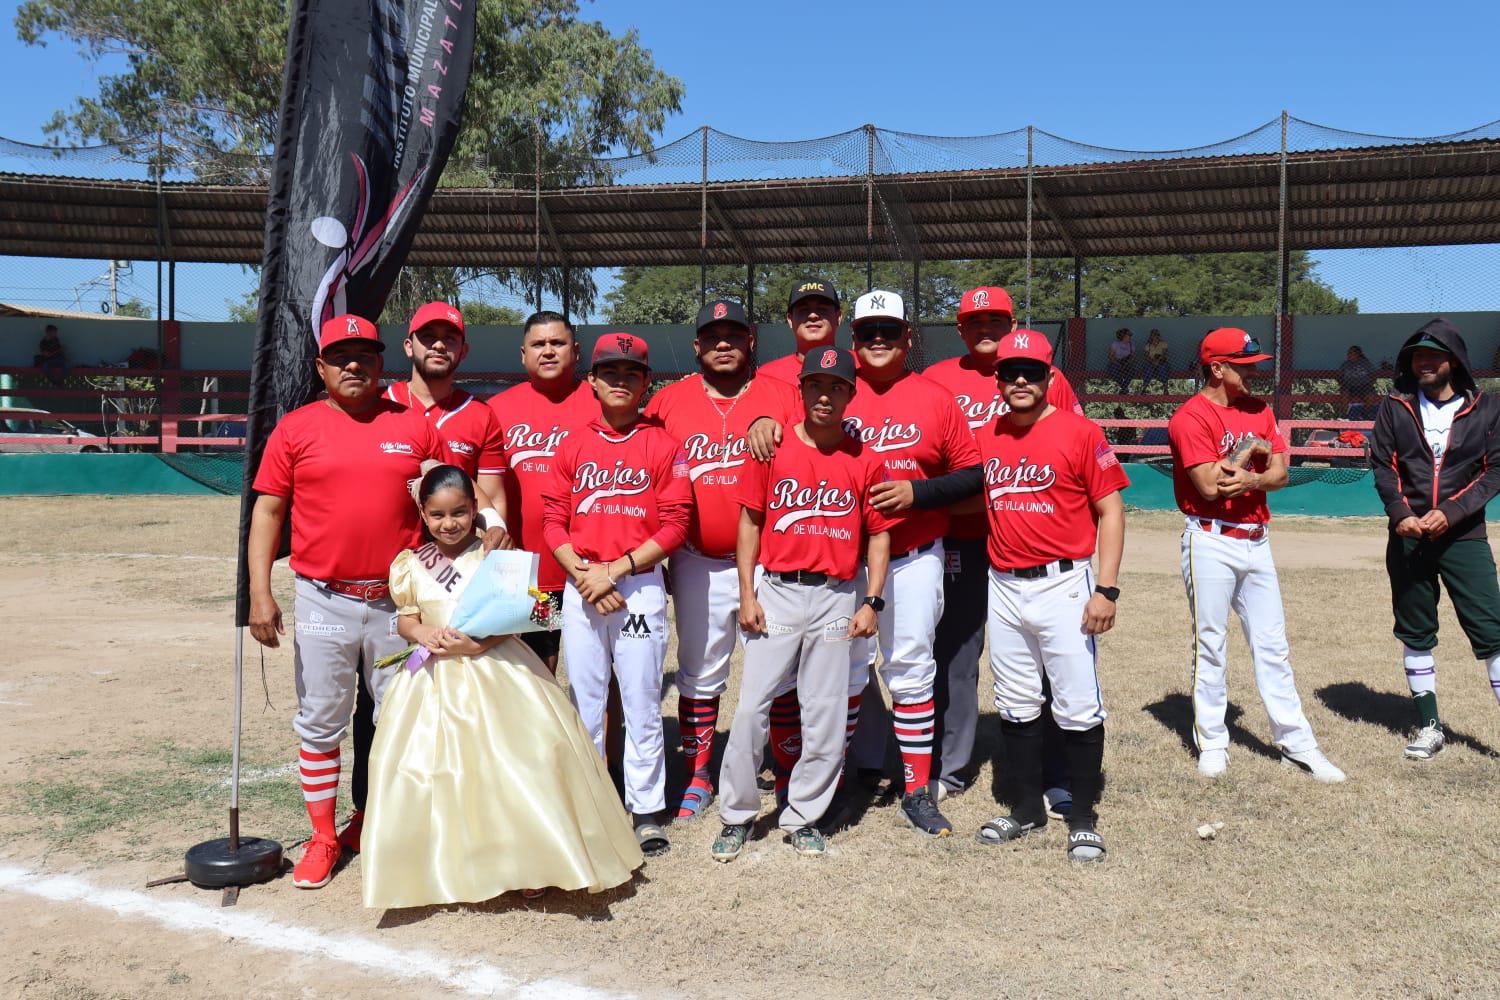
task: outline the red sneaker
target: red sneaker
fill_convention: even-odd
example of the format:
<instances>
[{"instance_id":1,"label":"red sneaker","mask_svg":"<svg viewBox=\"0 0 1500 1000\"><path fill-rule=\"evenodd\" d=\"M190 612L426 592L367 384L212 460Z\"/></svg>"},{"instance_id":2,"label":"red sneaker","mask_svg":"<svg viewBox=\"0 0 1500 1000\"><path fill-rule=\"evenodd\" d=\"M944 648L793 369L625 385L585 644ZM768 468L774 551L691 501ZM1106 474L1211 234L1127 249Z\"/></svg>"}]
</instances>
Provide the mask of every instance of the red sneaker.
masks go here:
<instances>
[{"instance_id":1,"label":"red sneaker","mask_svg":"<svg viewBox=\"0 0 1500 1000\"><path fill-rule=\"evenodd\" d=\"M349 822L338 835L338 842L343 850L356 854L360 852L361 837L364 814L362 810L355 810Z\"/></svg>"},{"instance_id":2,"label":"red sneaker","mask_svg":"<svg viewBox=\"0 0 1500 1000\"><path fill-rule=\"evenodd\" d=\"M331 880L336 866L342 855L342 849L337 841L326 841L315 837L308 844L301 859L296 865L293 872L293 885L305 889L317 889L326 886Z\"/></svg>"}]
</instances>

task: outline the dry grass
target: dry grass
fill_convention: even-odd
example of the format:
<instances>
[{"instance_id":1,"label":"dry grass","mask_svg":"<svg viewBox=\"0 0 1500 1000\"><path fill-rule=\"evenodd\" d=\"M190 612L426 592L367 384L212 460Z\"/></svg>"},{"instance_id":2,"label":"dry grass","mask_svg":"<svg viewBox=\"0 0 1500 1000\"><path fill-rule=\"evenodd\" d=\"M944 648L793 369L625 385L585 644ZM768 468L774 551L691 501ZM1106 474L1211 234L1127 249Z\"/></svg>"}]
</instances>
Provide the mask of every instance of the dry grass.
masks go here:
<instances>
[{"instance_id":1,"label":"dry grass","mask_svg":"<svg viewBox=\"0 0 1500 1000\"><path fill-rule=\"evenodd\" d=\"M554 896L531 908L507 897L482 906L379 913L361 909L357 861L324 893L297 893L286 881L245 893L240 906L328 930L375 934L388 942L483 956L500 966L653 995L777 997L812 991L833 996L1144 995L1209 993L1491 995L1500 992L1500 911L1493 878L1500 712L1445 605L1438 685L1446 720L1461 739L1430 765L1407 764L1399 753L1410 712L1389 627L1380 522L1285 520L1275 533L1299 690L1322 745L1351 776L1345 787L1321 787L1267 755L1268 732L1241 639L1233 639L1230 684L1238 719L1228 778L1212 786L1197 780L1187 746L1186 621L1173 516L1132 514L1118 628L1102 644L1101 669L1110 716L1102 822L1112 853L1103 866L1068 865L1056 827L1015 849L981 847L972 831L995 812L990 766L970 793L944 804L960 836L927 843L905 827L893 806L874 807L819 860L796 859L773 830L728 867L708 859L713 820L673 828L674 850L628 888L595 898ZM234 499L0 500L0 608L11 628L10 650L0 675L0 858L133 887L171 867L186 845L217 832L228 717ZM21 929L42 911L30 903L0 907L0 946L27 948L27 973L0 981L0 991L43 996L64 985L37 972L66 961L66 993L379 995L386 986L346 969L309 969L266 956L220 960L230 946L198 947L164 964L155 934L114 931L72 958ZM270 709L263 710L257 655L248 656L246 753L250 766L271 772L294 753L290 650L266 654ZM246 796L246 829L282 836L301 835L293 778L271 774ZM86 931L94 918L54 907L44 916L59 933ZM995 715L981 718L982 749L996 749ZM1217 840L1199 841L1196 826L1223 821ZM169 899L202 896L181 885L154 891Z\"/></svg>"}]
</instances>

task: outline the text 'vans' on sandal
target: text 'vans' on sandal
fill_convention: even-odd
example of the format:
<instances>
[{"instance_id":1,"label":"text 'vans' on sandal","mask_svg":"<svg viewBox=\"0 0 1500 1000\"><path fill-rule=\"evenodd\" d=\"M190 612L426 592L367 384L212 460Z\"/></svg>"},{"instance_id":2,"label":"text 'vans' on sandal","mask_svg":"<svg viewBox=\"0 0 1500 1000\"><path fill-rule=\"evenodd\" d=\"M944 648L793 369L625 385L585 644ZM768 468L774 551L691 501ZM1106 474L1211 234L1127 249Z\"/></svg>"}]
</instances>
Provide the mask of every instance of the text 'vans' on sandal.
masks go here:
<instances>
[{"instance_id":1,"label":"text 'vans' on sandal","mask_svg":"<svg viewBox=\"0 0 1500 1000\"><path fill-rule=\"evenodd\" d=\"M979 843L987 845L997 845L1014 842L1021 839L1034 830L1045 825L1045 819L1041 823L1031 822L1023 823L1011 816L1003 816L982 824L976 834L976 838Z\"/></svg>"},{"instance_id":2,"label":"text 'vans' on sandal","mask_svg":"<svg viewBox=\"0 0 1500 1000\"><path fill-rule=\"evenodd\" d=\"M1070 860L1085 862L1099 861L1105 857L1106 851L1103 838L1091 828L1081 827L1070 830L1067 841L1067 855Z\"/></svg>"}]
</instances>

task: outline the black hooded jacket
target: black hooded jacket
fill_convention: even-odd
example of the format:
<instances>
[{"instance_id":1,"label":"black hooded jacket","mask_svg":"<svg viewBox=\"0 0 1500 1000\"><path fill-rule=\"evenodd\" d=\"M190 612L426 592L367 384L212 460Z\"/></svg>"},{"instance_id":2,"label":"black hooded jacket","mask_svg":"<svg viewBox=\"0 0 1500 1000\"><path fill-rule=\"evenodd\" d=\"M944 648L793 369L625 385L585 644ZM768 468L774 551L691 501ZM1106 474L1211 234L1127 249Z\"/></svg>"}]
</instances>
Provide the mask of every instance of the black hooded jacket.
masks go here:
<instances>
[{"instance_id":1,"label":"black hooded jacket","mask_svg":"<svg viewBox=\"0 0 1500 1000\"><path fill-rule=\"evenodd\" d=\"M1392 393L1382 400L1375 417L1370 459L1375 482L1393 530L1402 519L1440 509L1450 523L1443 540L1485 536L1485 506L1500 490L1500 398L1479 392L1470 370L1466 345L1456 328L1438 317L1407 339L1398 355ZM1417 379L1411 364L1417 342L1429 337L1446 346L1451 356L1451 385L1462 396L1442 461L1436 463L1427 441L1420 414Z\"/></svg>"}]
</instances>

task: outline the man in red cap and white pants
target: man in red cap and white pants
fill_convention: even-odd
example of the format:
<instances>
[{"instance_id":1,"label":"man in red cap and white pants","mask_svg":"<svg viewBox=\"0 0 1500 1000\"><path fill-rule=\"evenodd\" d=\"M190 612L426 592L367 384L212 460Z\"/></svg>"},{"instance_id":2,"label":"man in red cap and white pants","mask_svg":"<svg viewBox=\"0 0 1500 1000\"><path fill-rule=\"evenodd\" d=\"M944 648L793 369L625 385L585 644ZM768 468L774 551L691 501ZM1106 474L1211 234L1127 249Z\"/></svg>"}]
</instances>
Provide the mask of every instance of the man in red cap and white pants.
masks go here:
<instances>
[{"instance_id":1,"label":"man in red cap and white pants","mask_svg":"<svg viewBox=\"0 0 1500 1000\"><path fill-rule=\"evenodd\" d=\"M741 506L738 495L740 479L751 458L746 437L749 425L762 416L784 424L795 417L801 402L792 389L779 380L752 373L755 335L739 302L716 300L705 304L698 313L694 350L701 370L656 392L646 408L646 416L659 421L685 449L694 502L687 542L673 555L670 562L677 641L678 715L683 753L689 780L676 815L680 819L697 817L714 798L710 770L721 698L730 676L730 662L738 635L739 587L735 553Z\"/></svg>"},{"instance_id":2,"label":"man in red cap and white pants","mask_svg":"<svg viewBox=\"0 0 1500 1000\"><path fill-rule=\"evenodd\" d=\"M1199 774L1214 779L1227 769L1227 625L1231 608L1239 615L1250 650L1257 684L1271 723L1272 738L1286 762L1325 782L1342 782L1346 777L1320 750L1301 705L1291 667L1279 584L1269 541L1269 511L1265 495L1288 484L1287 448L1270 407L1249 392L1257 363L1272 359L1246 331L1223 327L1206 335L1199 348L1205 387L1178 408L1167 426L1173 459L1174 493L1186 520L1181 546L1181 564L1194 634L1192 699Z\"/></svg>"},{"instance_id":3,"label":"man in red cap and white pants","mask_svg":"<svg viewBox=\"0 0 1500 1000\"><path fill-rule=\"evenodd\" d=\"M558 451L544 500L545 542L571 580L563 599L562 641L569 668L570 696L599 751L604 755L604 715L611 673L618 679L626 730L623 762L626 801L642 851L649 857L667 852L670 844L658 821L665 806L665 761L660 700L667 636L666 595L660 563L687 538L692 502L688 463L682 447L659 423L642 418L638 406L651 380L646 342L626 333L607 333L595 344L588 380L599 401L602 415L581 431L570 434Z\"/></svg>"},{"instance_id":4,"label":"man in red cap and white pants","mask_svg":"<svg viewBox=\"0 0 1500 1000\"><path fill-rule=\"evenodd\" d=\"M980 499L974 498L950 509L950 525L942 543L945 551L944 608L933 642L937 673L935 701L938 738L932 770L934 796L938 799L964 791L973 779L972 754L979 712L978 678L987 612L986 583L989 561L986 551L986 515ZM922 374L950 391L964 413L973 434L1010 410L995 379L995 356L1001 338L1016 329L1012 299L1003 287L983 286L964 292L957 311L957 329L968 353L930 365ZM1045 757L1048 774L1045 797L1050 814L1064 819L1072 798L1066 786L1061 731L1049 714L1046 720L1047 751ZM1050 369L1046 399L1056 409L1083 415L1083 408L1064 374L1052 362L1052 346L1041 333L1034 333L1035 341L1046 346L1045 353Z\"/></svg>"},{"instance_id":5,"label":"man in red cap and white pants","mask_svg":"<svg viewBox=\"0 0 1500 1000\"><path fill-rule=\"evenodd\" d=\"M1052 692L1051 713L1061 728L1073 798L1068 818L1067 854L1071 860L1092 861L1104 856L1104 841L1095 829L1095 808L1101 787L1105 713L1098 676L1095 637L1113 627L1126 522L1121 491L1129 482L1097 424L1047 402L1050 348L1034 331L1018 330L1003 336L997 344L995 374L1009 410L976 433L982 464L935 479L880 484L872 492L877 510L935 509L982 490L988 515L988 638L995 697L1007 759L1004 780L1012 812L981 825L977 838L984 844L1010 843L1045 825L1043 743L1044 677ZM1098 576L1090 563L1097 546Z\"/></svg>"},{"instance_id":6,"label":"man in red cap and white pants","mask_svg":"<svg viewBox=\"0 0 1500 1000\"><path fill-rule=\"evenodd\" d=\"M380 397L382 346L376 326L361 317L346 314L323 323L316 364L329 396L286 414L269 438L252 488L259 494L252 509L247 555L251 600L249 627L254 639L274 649L285 632L281 612L271 592L271 568L289 504L292 522L291 567L295 574L294 645L298 709L293 726L301 741L299 760L304 800L315 832L292 876L298 888L319 888L327 884L342 853L335 829L334 813L340 769L340 748L355 704L356 674L362 671L374 697L377 717L384 684L372 673L376 660L403 647L387 582L390 564L399 551L420 542L420 520L408 486L427 460L453 461L436 428L419 413Z\"/></svg>"}]
</instances>

